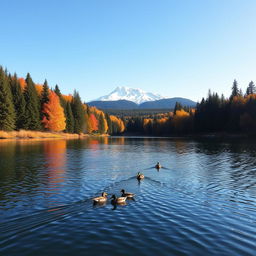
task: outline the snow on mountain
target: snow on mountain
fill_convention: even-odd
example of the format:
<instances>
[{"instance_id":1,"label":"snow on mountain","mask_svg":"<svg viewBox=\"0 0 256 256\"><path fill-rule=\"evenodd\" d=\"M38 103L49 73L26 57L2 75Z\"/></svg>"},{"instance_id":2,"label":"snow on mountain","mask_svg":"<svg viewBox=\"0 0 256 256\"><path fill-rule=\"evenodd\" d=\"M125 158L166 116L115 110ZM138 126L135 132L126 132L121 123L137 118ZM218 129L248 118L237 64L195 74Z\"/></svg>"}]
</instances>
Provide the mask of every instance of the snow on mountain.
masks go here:
<instances>
[{"instance_id":1,"label":"snow on mountain","mask_svg":"<svg viewBox=\"0 0 256 256\"><path fill-rule=\"evenodd\" d=\"M152 93L146 92L140 89L135 89L127 87L117 87L116 89L109 94L105 96L103 96L97 99L97 101L110 101L125 100L132 101L138 104L149 101L153 101L165 98L158 94L154 94Z\"/></svg>"}]
</instances>

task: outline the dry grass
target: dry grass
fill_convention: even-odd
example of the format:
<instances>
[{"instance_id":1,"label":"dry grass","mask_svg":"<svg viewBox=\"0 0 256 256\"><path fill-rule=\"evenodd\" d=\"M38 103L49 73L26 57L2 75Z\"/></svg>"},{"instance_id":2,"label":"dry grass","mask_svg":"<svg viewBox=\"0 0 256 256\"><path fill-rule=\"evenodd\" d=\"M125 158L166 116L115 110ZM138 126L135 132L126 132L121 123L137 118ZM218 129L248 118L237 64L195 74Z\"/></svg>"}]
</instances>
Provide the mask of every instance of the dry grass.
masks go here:
<instances>
[{"instance_id":1,"label":"dry grass","mask_svg":"<svg viewBox=\"0 0 256 256\"><path fill-rule=\"evenodd\" d=\"M25 139L52 138L66 138L64 139L73 138L78 138L86 136L87 135L82 134L80 135L76 134L72 134L60 132L45 132L35 131L25 130L22 130L18 131L9 131L11 132L4 131L0 131L0 139Z\"/></svg>"}]
</instances>

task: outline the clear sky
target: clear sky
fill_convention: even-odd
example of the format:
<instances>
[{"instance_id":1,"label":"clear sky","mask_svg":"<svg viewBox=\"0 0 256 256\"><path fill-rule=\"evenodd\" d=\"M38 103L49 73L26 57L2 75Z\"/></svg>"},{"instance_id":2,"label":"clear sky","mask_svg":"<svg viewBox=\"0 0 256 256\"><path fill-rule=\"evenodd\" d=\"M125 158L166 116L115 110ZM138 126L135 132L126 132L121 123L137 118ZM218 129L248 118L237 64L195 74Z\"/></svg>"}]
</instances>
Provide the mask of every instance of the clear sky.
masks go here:
<instances>
[{"instance_id":1,"label":"clear sky","mask_svg":"<svg viewBox=\"0 0 256 256\"><path fill-rule=\"evenodd\" d=\"M92 100L108 93L118 86L127 86L144 90L170 97L185 97L196 101L207 95L208 89L229 96L233 80L237 79L240 87L244 90L251 80L256 80L256 0L250 0L117 0L0 0L0 65L7 67L10 72L17 72L18 76L25 76L28 71L35 82L42 83L46 77L51 87L58 83L62 93L72 93L74 89L78 90L84 101Z\"/></svg>"}]
</instances>

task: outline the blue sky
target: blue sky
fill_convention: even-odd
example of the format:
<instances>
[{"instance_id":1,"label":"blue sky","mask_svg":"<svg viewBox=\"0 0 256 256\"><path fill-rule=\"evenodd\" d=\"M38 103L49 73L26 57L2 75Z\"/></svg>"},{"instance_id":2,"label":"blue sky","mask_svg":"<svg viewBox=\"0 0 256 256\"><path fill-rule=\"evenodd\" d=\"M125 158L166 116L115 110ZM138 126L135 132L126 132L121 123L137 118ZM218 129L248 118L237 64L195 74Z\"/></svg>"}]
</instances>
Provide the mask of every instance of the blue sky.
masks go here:
<instances>
[{"instance_id":1,"label":"blue sky","mask_svg":"<svg viewBox=\"0 0 256 256\"><path fill-rule=\"evenodd\" d=\"M208 89L229 96L233 80L237 79L240 87L244 90L251 80L256 81L256 17L256 1L228 0L175 0L74 0L70 1L60 0L39 0L35 1L21 0L0 0L1 8L0 65L7 67L10 72L16 72L20 76L25 76L28 71L36 83L42 83L46 77L51 87L58 84L63 94L72 93L74 89L78 90L84 101L92 100L108 93L118 86L127 86L141 89L170 97L186 97L196 101L207 95Z\"/></svg>"}]
</instances>

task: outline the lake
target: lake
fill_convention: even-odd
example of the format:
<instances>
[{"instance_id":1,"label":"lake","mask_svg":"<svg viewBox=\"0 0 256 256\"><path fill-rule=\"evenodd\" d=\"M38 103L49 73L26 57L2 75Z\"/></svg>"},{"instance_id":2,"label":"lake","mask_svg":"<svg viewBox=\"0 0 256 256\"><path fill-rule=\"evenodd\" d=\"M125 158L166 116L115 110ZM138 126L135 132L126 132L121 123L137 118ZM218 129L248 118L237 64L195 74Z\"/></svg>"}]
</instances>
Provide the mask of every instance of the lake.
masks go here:
<instances>
[{"instance_id":1,"label":"lake","mask_svg":"<svg viewBox=\"0 0 256 256\"><path fill-rule=\"evenodd\" d=\"M235 142L229 141L156 138L137 138L111 137L109 138L90 138L79 140L55 140L35 141L31 140L9 141L0 141L0 255L17 255L138 255L255 255L256 247L256 142L239 140ZM114 206L108 201L106 205L93 206L91 198L105 191L110 195L114 194L119 195L122 188L136 194L135 200L129 200L125 206ZM145 179L138 183L136 176L138 170L145 175ZM158 161L165 167L158 171L153 167Z\"/></svg>"}]
</instances>

